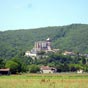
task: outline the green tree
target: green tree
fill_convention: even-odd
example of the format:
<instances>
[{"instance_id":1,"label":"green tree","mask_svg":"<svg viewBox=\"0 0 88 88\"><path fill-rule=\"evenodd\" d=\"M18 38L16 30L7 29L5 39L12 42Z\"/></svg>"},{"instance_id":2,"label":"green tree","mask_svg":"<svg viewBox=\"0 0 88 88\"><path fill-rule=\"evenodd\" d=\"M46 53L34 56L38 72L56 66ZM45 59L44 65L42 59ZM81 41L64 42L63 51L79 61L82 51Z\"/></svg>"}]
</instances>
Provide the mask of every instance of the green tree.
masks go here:
<instances>
[{"instance_id":1,"label":"green tree","mask_svg":"<svg viewBox=\"0 0 88 88\"><path fill-rule=\"evenodd\" d=\"M3 68L5 64L3 59L0 59L0 68Z\"/></svg>"},{"instance_id":2,"label":"green tree","mask_svg":"<svg viewBox=\"0 0 88 88\"><path fill-rule=\"evenodd\" d=\"M78 68L77 68L75 64L69 64L69 71L73 72L77 71Z\"/></svg>"},{"instance_id":3,"label":"green tree","mask_svg":"<svg viewBox=\"0 0 88 88\"><path fill-rule=\"evenodd\" d=\"M18 65L18 72L26 72L28 70L27 67L26 63L23 63L25 62L21 59L17 58L13 58L12 61L16 62Z\"/></svg>"},{"instance_id":4,"label":"green tree","mask_svg":"<svg viewBox=\"0 0 88 88\"><path fill-rule=\"evenodd\" d=\"M86 62L86 58L82 58L82 64L84 64L85 66Z\"/></svg>"},{"instance_id":5,"label":"green tree","mask_svg":"<svg viewBox=\"0 0 88 88\"><path fill-rule=\"evenodd\" d=\"M19 67L18 63L15 62L11 60L10 60L6 62L5 66L6 68L10 68L12 74L14 74L18 72L18 67Z\"/></svg>"},{"instance_id":6,"label":"green tree","mask_svg":"<svg viewBox=\"0 0 88 88\"><path fill-rule=\"evenodd\" d=\"M36 65L32 64L34 65L30 65L29 68L30 73L36 73L40 71L40 68Z\"/></svg>"}]
</instances>

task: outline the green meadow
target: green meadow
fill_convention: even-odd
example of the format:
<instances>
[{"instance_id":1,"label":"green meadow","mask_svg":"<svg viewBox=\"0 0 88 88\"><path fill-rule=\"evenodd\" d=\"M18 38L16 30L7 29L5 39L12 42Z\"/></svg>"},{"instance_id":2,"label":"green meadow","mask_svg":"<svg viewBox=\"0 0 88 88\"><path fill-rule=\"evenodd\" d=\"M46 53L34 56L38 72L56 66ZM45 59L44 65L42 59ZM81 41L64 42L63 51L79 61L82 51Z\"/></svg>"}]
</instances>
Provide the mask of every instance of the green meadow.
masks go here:
<instances>
[{"instance_id":1,"label":"green meadow","mask_svg":"<svg viewBox=\"0 0 88 88\"><path fill-rule=\"evenodd\" d=\"M16 75L4 76L0 76L0 88L88 88L88 74L23 74L21 75Z\"/></svg>"}]
</instances>

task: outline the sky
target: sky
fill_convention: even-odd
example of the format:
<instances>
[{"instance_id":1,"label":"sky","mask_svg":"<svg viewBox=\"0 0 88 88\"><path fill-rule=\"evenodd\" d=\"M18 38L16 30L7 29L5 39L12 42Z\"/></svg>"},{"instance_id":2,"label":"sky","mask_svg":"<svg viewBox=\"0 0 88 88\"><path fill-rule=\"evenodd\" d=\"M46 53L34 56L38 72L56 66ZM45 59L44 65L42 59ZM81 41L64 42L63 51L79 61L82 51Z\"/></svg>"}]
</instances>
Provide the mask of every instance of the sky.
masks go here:
<instances>
[{"instance_id":1,"label":"sky","mask_svg":"<svg viewBox=\"0 0 88 88\"><path fill-rule=\"evenodd\" d=\"M10 30L23 29L29 29L42 27L53 26L60 26L67 25L75 23L79 23L88 24L88 0L0 0L0 31Z\"/></svg>"}]
</instances>

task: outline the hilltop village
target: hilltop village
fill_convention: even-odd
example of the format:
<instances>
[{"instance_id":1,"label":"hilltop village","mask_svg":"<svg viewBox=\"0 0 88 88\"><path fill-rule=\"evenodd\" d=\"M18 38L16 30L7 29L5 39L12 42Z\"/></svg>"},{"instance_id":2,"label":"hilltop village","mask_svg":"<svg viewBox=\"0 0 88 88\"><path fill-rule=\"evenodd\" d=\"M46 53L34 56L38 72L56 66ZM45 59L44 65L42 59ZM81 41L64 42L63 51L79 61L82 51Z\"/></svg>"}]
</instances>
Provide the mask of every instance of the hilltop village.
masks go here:
<instances>
[{"instance_id":1,"label":"hilltop village","mask_svg":"<svg viewBox=\"0 0 88 88\"><path fill-rule=\"evenodd\" d=\"M33 58L33 57L37 57L38 53L42 51L46 52L51 51L52 53L53 50L51 48L51 41L49 37L48 39L45 40L47 41L41 41L35 42L35 44L32 50L30 51L26 51L25 56L29 56Z\"/></svg>"},{"instance_id":2,"label":"hilltop village","mask_svg":"<svg viewBox=\"0 0 88 88\"><path fill-rule=\"evenodd\" d=\"M41 52L43 57L44 56L43 53L43 52L46 53L50 52L53 53L60 53L62 51L59 49L53 49L52 47L52 43L50 38L48 38L44 41L39 41L35 42L33 49L31 51L27 51L25 52L25 56L29 57L29 56L33 58L34 60L35 56L37 58L39 58ZM75 55L75 53L74 52L64 51L61 53L64 55Z\"/></svg>"},{"instance_id":3,"label":"hilltop village","mask_svg":"<svg viewBox=\"0 0 88 88\"><path fill-rule=\"evenodd\" d=\"M41 54L38 53L42 53L43 56L43 52L46 53L50 52L55 53L60 53L64 55L67 55L74 56L78 53L77 52L67 51L68 50L55 49L52 47L52 42L50 38L48 38L44 41L39 41L35 42L33 49L29 50L31 51L26 51L25 54L25 56L29 57L29 56L33 58L37 57ZM83 56L88 57L88 54L83 54L79 53L78 52L79 56Z\"/></svg>"}]
</instances>

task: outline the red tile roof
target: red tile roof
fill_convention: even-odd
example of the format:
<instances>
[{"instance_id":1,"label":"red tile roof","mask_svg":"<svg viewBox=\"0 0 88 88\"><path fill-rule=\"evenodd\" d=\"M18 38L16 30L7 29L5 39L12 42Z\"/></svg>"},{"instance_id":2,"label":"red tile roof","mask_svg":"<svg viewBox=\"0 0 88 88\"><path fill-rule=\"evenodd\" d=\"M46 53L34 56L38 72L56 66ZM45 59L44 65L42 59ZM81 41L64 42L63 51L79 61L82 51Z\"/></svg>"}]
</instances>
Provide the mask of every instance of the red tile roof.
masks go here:
<instances>
[{"instance_id":1,"label":"red tile roof","mask_svg":"<svg viewBox=\"0 0 88 88\"><path fill-rule=\"evenodd\" d=\"M41 66L41 70L50 70L55 69L55 68L47 66Z\"/></svg>"}]
</instances>

